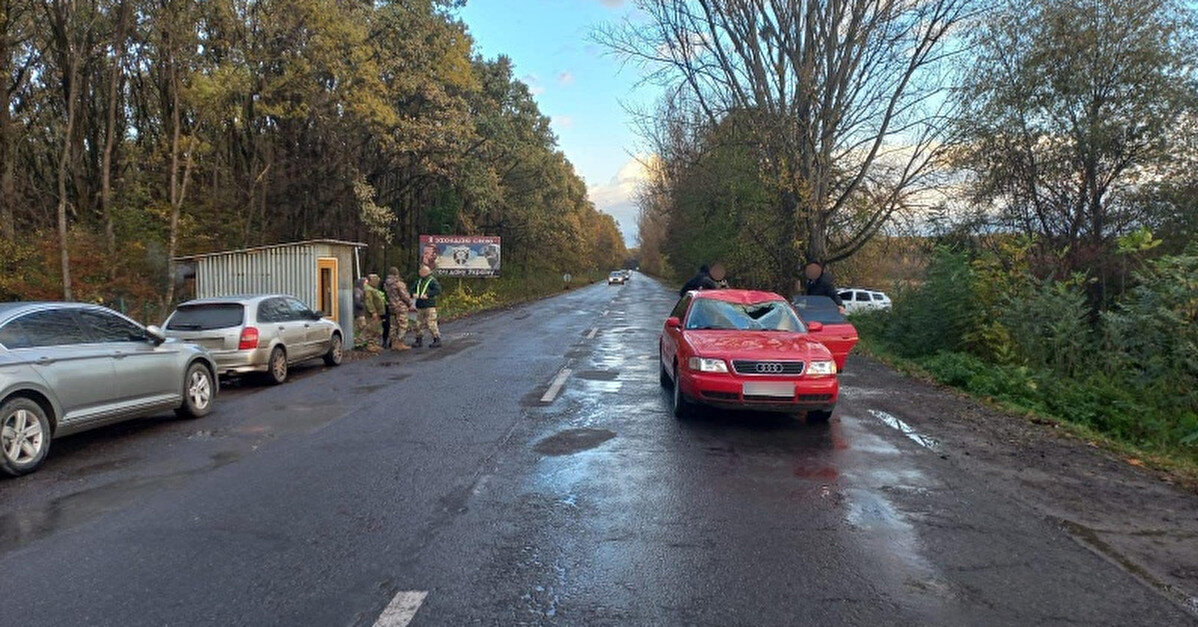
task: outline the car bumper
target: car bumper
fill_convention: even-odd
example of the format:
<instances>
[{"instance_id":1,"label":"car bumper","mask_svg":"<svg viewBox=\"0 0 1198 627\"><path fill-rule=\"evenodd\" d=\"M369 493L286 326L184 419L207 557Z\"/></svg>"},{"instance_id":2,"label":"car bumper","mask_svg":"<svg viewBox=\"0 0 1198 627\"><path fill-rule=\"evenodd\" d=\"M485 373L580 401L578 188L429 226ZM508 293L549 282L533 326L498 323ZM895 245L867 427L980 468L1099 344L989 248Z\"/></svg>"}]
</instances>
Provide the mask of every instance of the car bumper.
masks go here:
<instances>
[{"instance_id":1,"label":"car bumper","mask_svg":"<svg viewBox=\"0 0 1198 627\"><path fill-rule=\"evenodd\" d=\"M724 409L782 412L789 413L808 410L821 411L832 411L838 399L839 383L836 376L809 378L757 377L748 378L727 374L711 374L682 372L680 382L682 393L693 402ZM752 382L793 383L795 388L792 397L754 396L744 394L744 384Z\"/></svg>"},{"instance_id":2,"label":"car bumper","mask_svg":"<svg viewBox=\"0 0 1198 627\"><path fill-rule=\"evenodd\" d=\"M267 372L270 352L266 347L247 350L225 351L212 351L211 355L215 363L218 374L223 375L232 375L263 372Z\"/></svg>"}]
</instances>

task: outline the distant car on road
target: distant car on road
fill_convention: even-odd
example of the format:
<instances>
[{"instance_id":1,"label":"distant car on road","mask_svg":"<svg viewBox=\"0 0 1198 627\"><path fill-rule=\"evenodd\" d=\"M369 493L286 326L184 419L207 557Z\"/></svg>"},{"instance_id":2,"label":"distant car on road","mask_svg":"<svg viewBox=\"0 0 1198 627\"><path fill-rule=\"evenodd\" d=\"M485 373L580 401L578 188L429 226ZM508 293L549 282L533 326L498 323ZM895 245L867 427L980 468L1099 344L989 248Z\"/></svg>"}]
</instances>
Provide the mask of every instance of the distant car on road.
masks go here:
<instances>
[{"instance_id":1,"label":"distant car on road","mask_svg":"<svg viewBox=\"0 0 1198 627\"><path fill-rule=\"evenodd\" d=\"M859 339L856 329L839 310L833 301L828 297L799 295L794 298L793 303L800 318L809 328L811 336L821 342L832 352L838 371L843 372L848 355ZM819 323L819 330L812 329L813 323Z\"/></svg>"},{"instance_id":2,"label":"distant car on road","mask_svg":"<svg viewBox=\"0 0 1198 627\"><path fill-rule=\"evenodd\" d=\"M206 350L190 344L167 340L157 327L145 327L114 311L95 305L72 303L0 303L0 471L15 476L32 472L45 460L52 439L113 423L172 410L184 417L201 417L208 414L219 390L214 362Z\"/></svg>"},{"instance_id":3,"label":"distant car on road","mask_svg":"<svg viewBox=\"0 0 1198 627\"><path fill-rule=\"evenodd\" d=\"M287 379L290 366L310 359L321 358L327 365L336 366L342 362L344 341L340 327L321 313L314 311L294 297L282 294L234 296L190 301L179 306L164 323L165 334L169 337L201 345L212 353L219 375L263 374L270 383L281 384Z\"/></svg>"},{"instance_id":4,"label":"distant car on road","mask_svg":"<svg viewBox=\"0 0 1198 627\"><path fill-rule=\"evenodd\" d=\"M609 285L617 284L622 285L627 282L628 278L623 271L617 270L610 273L606 283Z\"/></svg>"},{"instance_id":5,"label":"distant car on road","mask_svg":"<svg viewBox=\"0 0 1198 627\"><path fill-rule=\"evenodd\" d=\"M892 305L891 299L883 292L858 288L846 288L839 290L838 294L843 302L847 313L852 313L865 310L876 309L890 309Z\"/></svg>"},{"instance_id":6,"label":"distant car on road","mask_svg":"<svg viewBox=\"0 0 1198 627\"><path fill-rule=\"evenodd\" d=\"M664 324L659 346L661 384L673 389L673 408L676 418L686 418L695 402L720 408L758 410L794 413L805 411L809 422L823 422L830 418L838 397L837 367L832 352L812 336L823 328L817 321L806 325L800 320L791 304L776 293L741 290L690 291L682 297Z\"/></svg>"}]
</instances>

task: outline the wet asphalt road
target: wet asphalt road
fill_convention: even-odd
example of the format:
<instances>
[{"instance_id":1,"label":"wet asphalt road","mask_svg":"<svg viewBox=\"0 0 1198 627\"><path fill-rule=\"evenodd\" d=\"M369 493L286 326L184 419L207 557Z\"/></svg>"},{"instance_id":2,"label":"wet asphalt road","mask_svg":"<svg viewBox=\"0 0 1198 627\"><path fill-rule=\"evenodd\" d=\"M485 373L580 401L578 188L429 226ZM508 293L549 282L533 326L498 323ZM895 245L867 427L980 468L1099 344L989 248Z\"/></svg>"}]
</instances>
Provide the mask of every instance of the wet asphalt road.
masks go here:
<instances>
[{"instance_id":1,"label":"wet asphalt road","mask_svg":"<svg viewBox=\"0 0 1198 627\"><path fill-rule=\"evenodd\" d=\"M1014 624L1079 622L1089 624L1184 624L1194 620L1163 597L1074 541L1058 527L958 470L936 443L911 432L872 405L870 382L847 369L837 414L830 425L812 426L781 416L708 412L681 424L668 414L668 395L657 386L656 337L674 298L668 290L639 274L625 287L592 286L535 304L446 325L446 347L298 371L294 380L280 387L232 386L210 418L145 420L57 441L45 468L32 476L0 482L0 625L121 624L372 625L397 593L426 592L412 624ZM571 371L553 402L540 401L564 367Z\"/></svg>"}]
</instances>

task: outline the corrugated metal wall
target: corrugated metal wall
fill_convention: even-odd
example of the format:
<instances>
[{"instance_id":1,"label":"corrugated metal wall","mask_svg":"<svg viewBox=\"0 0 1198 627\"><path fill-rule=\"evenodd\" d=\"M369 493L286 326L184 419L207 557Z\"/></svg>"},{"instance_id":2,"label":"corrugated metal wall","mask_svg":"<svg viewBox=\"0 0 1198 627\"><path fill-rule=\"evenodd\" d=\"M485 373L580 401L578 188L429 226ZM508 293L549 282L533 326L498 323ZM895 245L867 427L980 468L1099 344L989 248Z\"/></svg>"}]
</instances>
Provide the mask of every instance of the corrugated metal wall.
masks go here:
<instances>
[{"instance_id":1,"label":"corrugated metal wall","mask_svg":"<svg viewBox=\"0 0 1198 627\"><path fill-rule=\"evenodd\" d=\"M310 244L266 249L252 252L202 257L196 261L196 292L198 298L207 298L256 293L282 293L295 296L310 307L318 308L317 293L316 248Z\"/></svg>"}]
</instances>

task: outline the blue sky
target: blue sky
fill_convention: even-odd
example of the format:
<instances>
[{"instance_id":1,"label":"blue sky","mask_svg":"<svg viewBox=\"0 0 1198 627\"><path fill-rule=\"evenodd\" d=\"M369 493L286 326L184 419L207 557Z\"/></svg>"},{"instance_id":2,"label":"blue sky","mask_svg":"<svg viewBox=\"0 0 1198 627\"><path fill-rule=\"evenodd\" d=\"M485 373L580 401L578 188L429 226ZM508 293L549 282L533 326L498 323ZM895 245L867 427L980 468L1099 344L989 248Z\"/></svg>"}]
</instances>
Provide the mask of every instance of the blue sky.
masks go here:
<instances>
[{"instance_id":1,"label":"blue sky","mask_svg":"<svg viewBox=\"0 0 1198 627\"><path fill-rule=\"evenodd\" d=\"M639 75L637 68L624 66L589 38L596 25L618 22L634 10L626 0L468 0L466 7L458 12L474 37L477 51L488 59L504 54L513 60L516 75L531 87L542 113L550 117L562 150L588 185L591 197L599 209L615 216L629 245L635 244L636 229L635 188L643 172L634 158L640 144L625 106L646 107L652 105L658 92L651 86L637 86Z\"/></svg>"}]
</instances>

